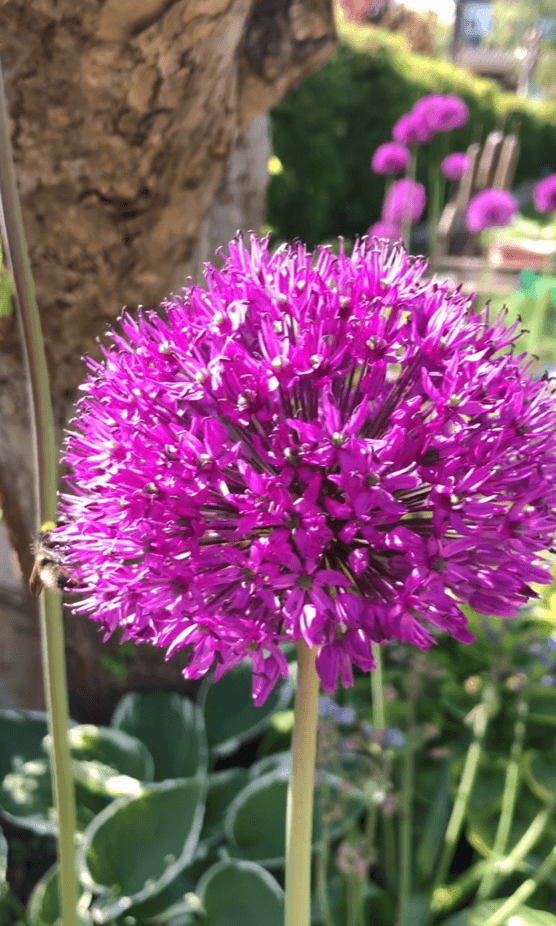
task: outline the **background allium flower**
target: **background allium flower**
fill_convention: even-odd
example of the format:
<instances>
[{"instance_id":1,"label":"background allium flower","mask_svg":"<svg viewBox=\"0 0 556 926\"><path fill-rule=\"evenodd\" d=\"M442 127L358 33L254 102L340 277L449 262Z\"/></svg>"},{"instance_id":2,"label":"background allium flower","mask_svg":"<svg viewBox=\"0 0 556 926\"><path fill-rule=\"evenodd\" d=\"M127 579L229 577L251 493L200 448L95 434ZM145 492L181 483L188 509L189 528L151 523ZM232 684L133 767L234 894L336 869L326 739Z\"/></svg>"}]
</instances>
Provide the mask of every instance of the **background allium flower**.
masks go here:
<instances>
[{"instance_id":1,"label":"background allium flower","mask_svg":"<svg viewBox=\"0 0 556 926\"><path fill-rule=\"evenodd\" d=\"M371 237L375 237L390 240L397 240L402 237L399 224L379 220L369 227L367 234Z\"/></svg>"},{"instance_id":2,"label":"background allium flower","mask_svg":"<svg viewBox=\"0 0 556 926\"><path fill-rule=\"evenodd\" d=\"M395 141L405 145L414 145L425 144L431 141L434 133L423 119L416 116L413 111L400 117L393 127L392 131L392 135Z\"/></svg>"},{"instance_id":3,"label":"background allium flower","mask_svg":"<svg viewBox=\"0 0 556 926\"><path fill-rule=\"evenodd\" d=\"M466 214L466 223L469 230L473 233L477 233L491 227L509 225L518 208L518 204L514 198L507 190L485 189L474 196L469 203Z\"/></svg>"},{"instance_id":4,"label":"background allium flower","mask_svg":"<svg viewBox=\"0 0 556 926\"><path fill-rule=\"evenodd\" d=\"M339 0L341 6L347 19L352 21L361 19L366 13L372 10L375 5L375 0Z\"/></svg>"},{"instance_id":5,"label":"background allium flower","mask_svg":"<svg viewBox=\"0 0 556 926\"><path fill-rule=\"evenodd\" d=\"M424 185L408 178L403 178L393 183L387 192L383 203L382 214L383 219L387 222L400 225L404 222L409 221L413 224L419 220L423 212L426 202L426 193Z\"/></svg>"},{"instance_id":6,"label":"background allium flower","mask_svg":"<svg viewBox=\"0 0 556 926\"><path fill-rule=\"evenodd\" d=\"M534 200L535 208L540 212L548 212L556 209L556 172L537 182L534 187Z\"/></svg>"},{"instance_id":7,"label":"background allium flower","mask_svg":"<svg viewBox=\"0 0 556 926\"><path fill-rule=\"evenodd\" d=\"M449 131L461 127L467 122L469 115L468 108L462 99L454 95L429 94L418 101L412 111L417 118L424 121L431 133Z\"/></svg>"},{"instance_id":8,"label":"background allium flower","mask_svg":"<svg viewBox=\"0 0 556 926\"><path fill-rule=\"evenodd\" d=\"M379 146L374 153L371 162L371 167L374 172L378 174L388 174L401 172L405 170L410 160L410 153L407 147L397 142L388 142Z\"/></svg>"},{"instance_id":9,"label":"background allium flower","mask_svg":"<svg viewBox=\"0 0 556 926\"><path fill-rule=\"evenodd\" d=\"M88 359L89 375L64 450L75 492L61 497L63 524L55 533L83 596L73 607L103 624L108 635L119 626L126 637L186 652L186 677L199 677L215 666L217 678L248 655L253 663L255 700L260 704L287 667L279 642L303 638L310 647L320 647L316 666L326 689L353 684L352 664L367 672L373 665L371 642L399 639L426 649L435 640L426 624L469 642L462 602L484 613L512 615L534 594L527 583L550 581L550 574L535 563L556 532L556 415L551 380L536 378L512 346L518 335L517 324L507 329L503 317L473 312L472 300L434 281L422 281L425 259L407 257L402 246L363 239L349 257L321 248L313 255L299 242L270 254L268 243L253 237L250 251L240 239L232 242L222 270L207 267L207 291L193 284L165 304L165 313L124 314L101 363Z\"/></svg>"},{"instance_id":10,"label":"background allium flower","mask_svg":"<svg viewBox=\"0 0 556 926\"><path fill-rule=\"evenodd\" d=\"M469 168L471 163L471 159L466 153L460 152L453 152L441 161L441 171L448 180L456 181L463 177Z\"/></svg>"}]
</instances>

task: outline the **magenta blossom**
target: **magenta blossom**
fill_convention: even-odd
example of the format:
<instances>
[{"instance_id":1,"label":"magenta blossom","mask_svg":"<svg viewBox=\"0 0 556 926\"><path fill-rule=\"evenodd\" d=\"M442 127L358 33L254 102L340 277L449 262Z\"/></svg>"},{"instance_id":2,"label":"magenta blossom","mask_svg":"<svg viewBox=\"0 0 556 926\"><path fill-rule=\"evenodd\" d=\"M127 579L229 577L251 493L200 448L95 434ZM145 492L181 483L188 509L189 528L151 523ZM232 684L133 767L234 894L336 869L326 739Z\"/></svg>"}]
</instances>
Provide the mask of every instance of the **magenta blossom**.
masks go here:
<instances>
[{"instance_id":1,"label":"magenta blossom","mask_svg":"<svg viewBox=\"0 0 556 926\"><path fill-rule=\"evenodd\" d=\"M468 170L471 164L471 158L466 153L460 152L455 152L445 157L441 164L441 173L449 180L456 181L462 178Z\"/></svg>"},{"instance_id":2,"label":"magenta blossom","mask_svg":"<svg viewBox=\"0 0 556 926\"><path fill-rule=\"evenodd\" d=\"M535 208L540 212L546 212L556 210L556 172L537 182L534 187L534 200Z\"/></svg>"},{"instance_id":3,"label":"magenta blossom","mask_svg":"<svg viewBox=\"0 0 556 926\"><path fill-rule=\"evenodd\" d=\"M398 240L402 238L402 236L399 224L394 223L381 220L376 222L369 228L367 233L369 237L374 237L389 240Z\"/></svg>"},{"instance_id":4,"label":"magenta blossom","mask_svg":"<svg viewBox=\"0 0 556 926\"><path fill-rule=\"evenodd\" d=\"M431 133L443 132L452 130L461 127L467 122L469 115L468 108L462 99L455 95L430 94L418 100L412 111L415 117L423 121Z\"/></svg>"},{"instance_id":5,"label":"magenta blossom","mask_svg":"<svg viewBox=\"0 0 556 926\"><path fill-rule=\"evenodd\" d=\"M372 11L376 4L376 0L339 0L341 6L348 21L356 21L361 19L367 12Z\"/></svg>"},{"instance_id":6,"label":"magenta blossom","mask_svg":"<svg viewBox=\"0 0 556 926\"><path fill-rule=\"evenodd\" d=\"M261 703L288 666L279 644L302 639L318 651L317 668L326 690L353 683L353 665L366 672L373 667L372 641L402 640L427 650L438 629L469 643L463 604L487 614L513 615L535 594L529 583L551 581L540 559L556 531L556 414L551 379L537 377L514 344L519 336L518 323L507 329L504 316L473 311L473 300L434 280L422 280L427 261L407 256L402 245L362 239L349 257L320 247L313 255L300 242L270 252L268 241L253 237L250 250L240 238L230 244L222 269L206 266L206 290L191 282L158 311L124 313L101 362L87 359L89 372L64 449L72 491L61 497L62 524L53 537L77 586L73 611L88 614L110 633L183 652L186 678L198 678L214 668L217 678L248 656L252 661L254 701Z\"/></svg>"},{"instance_id":7,"label":"magenta blossom","mask_svg":"<svg viewBox=\"0 0 556 926\"><path fill-rule=\"evenodd\" d=\"M413 111L400 117L393 127L392 134L394 140L403 145L416 145L425 144L431 141L434 133L422 118L417 117Z\"/></svg>"},{"instance_id":8,"label":"magenta blossom","mask_svg":"<svg viewBox=\"0 0 556 926\"><path fill-rule=\"evenodd\" d=\"M371 162L371 167L374 172L378 174L390 174L402 172L407 168L410 160L410 153L407 147L397 142L388 142L379 146L374 153Z\"/></svg>"},{"instance_id":9,"label":"magenta blossom","mask_svg":"<svg viewBox=\"0 0 556 926\"><path fill-rule=\"evenodd\" d=\"M512 195L507 190L485 189L475 195L471 200L467 208L466 219L467 228L473 233L477 233L491 227L501 227L509 225L518 208L518 204Z\"/></svg>"},{"instance_id":10,"label":"magenta blossom","mask_svg":"<svg viewBox=\"0 0 556 926\"><path fill-rule=\"evenodd\" d=\"M393 183L387 192L383 204L382 217L386 222L400 225L407 221L413 224L419 220L423 212L426 202L426 193L424 185L408 178L403 178Z\"/></svg>"}]
</instances>

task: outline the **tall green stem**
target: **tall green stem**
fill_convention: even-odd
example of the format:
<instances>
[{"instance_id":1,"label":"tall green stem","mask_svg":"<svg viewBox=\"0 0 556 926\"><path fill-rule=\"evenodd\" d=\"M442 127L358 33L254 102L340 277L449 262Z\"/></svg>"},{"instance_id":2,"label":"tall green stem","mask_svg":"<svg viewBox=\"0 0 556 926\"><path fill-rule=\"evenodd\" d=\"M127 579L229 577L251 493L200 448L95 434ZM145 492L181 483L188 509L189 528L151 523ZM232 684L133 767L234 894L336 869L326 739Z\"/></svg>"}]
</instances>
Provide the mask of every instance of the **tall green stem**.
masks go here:
<instances>
[{"instance_id":1,"label":"tall green stem","mask_svg":"<svg viewBox=\"0 0 556 926\"><path fill-rule=\"evenodd\" d=\"M493 854L495 858L502 856L505 851L513 820L519 784L519 769L525 737L526 726L525 721L528 710L528 704L524 698L520 698L517 707L517 718L514 728L514 733L510 759L507 766L501 811L493 848ZM497 881L496 873L493 868L489 868L484 874L478 889L477 897L481 900L485 900L491 896L494 891Z\"/></svg>"},{"instance_id":2,"label":"tall green stem","mask_svg":"<svg viewBox=\"0 0 556 926\"><path fill-rule=\"evenodd\" d=\"M486 921L485 926L500 926L507 921L511 916L534 892L552 872L556 865L556 845L552 850L533 877L523 882L517 890L508 898L504 902Z\"/></svg>"},{"instance_id":3,"label":"tall green stem","mask_svg":"<svg viewBox=\"0 0 556 926\"><path fill-rule=\"evenodd\" d=\"M371 673L371 687L372 699L373 725L379 729L385 729L386 724L385 717L385 704L383 684L383 674L381 649L379 644L372 642L372 652L375 662L375 667Z\"/></svg>"},{"instance_id":4,"label":"tall green stem","mask_svg":"<svg viewBox=\"0 0 556 926\"><path fill-rule=\"evenodd\" d=\"M444 883L449 872L452 860L461 832L469 799L473 788L481 754L488 721L493 709L495 698L494 689L489 685L486 689L481 703L476 708L474 724L474 740L468 750L462 775L451 816L446 831L444 839L444 845L433 890L440 884Z\"/></svg>"},{"instance_id":5,"label":"tall green stem","mask_svg":"<svg viewBox=\"0 0 556 926\"><path fill-rule=\"evenodd\" d=\"M0 188L2 229L6 262L13 275L16 298L17 315L29 384L30 415L32 426L36 503L38 525L55 518L56 504L57 468L54 427L47 367L42 333L24 232L14 170L3 78L0 68ZM75 811L67 733L69 721L61 600L47 591L40 600L40 618L44 674L50 727L53 743L51 762L54 798L59 830L58 847L60 869L61 907L64 926L74 926L77 922L77 889L74 855Z\"/></svg>"},{"instance_id":6,"label":"tall green stem","mask_svg":"<svg viewBox=\"0 0 556 926\"><path fill-rule=\"evenodd\" d=\"M413 208L413 202L408 203L407 213L402 224L401 230L402 236L407 251L409 254L411 241L412 214ZM417 155L416 151L412 151L409 163L406 172L406 178L412 181L415 181L417 164Z\"/></svg>"},{"instance_id":7,"label":"tall green stem","mask_svg":"<svg viewBox=\"0 0 556 926\"><path fill-rule=\"evenodd\" d=\"M309 649L301 640L298 644L298 670L292 748L291 772L287 804L286 841L285 926L310 926L310 893L311 850L314 795L314 775L316 752L319 682L315 664L316 649Z\"/></svg>"},{"instance_id":8,"label":"tall green stem","mask_svg":"<svg viewBox=\"0 0 556 926\"><path fill-rule=\"evenodd\" d=\"M415 724L415 709L413 685L409 685L408 695L408 719L407 738L402 770L401 804L400 849L399 876L398 911L397 924L401 926L406 922L407 907L411 891L413 820L413 791L415 778L413 736Z\"/></svg>"}]
</instances>

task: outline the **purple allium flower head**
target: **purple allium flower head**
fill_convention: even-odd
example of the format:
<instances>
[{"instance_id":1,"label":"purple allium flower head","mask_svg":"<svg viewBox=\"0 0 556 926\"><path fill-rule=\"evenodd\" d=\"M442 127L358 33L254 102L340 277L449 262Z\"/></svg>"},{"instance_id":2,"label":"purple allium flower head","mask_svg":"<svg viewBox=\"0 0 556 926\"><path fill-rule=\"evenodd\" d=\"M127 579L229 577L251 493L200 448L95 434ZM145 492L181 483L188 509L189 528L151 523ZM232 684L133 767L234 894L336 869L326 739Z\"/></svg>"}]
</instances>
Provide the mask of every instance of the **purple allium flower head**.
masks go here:
<instances>
[{"instance_id":1,"label":"purple allium flower head","mask_svg":"<svg viewBox=\"0 0 556 926\"><path fill-rule=\"evenodd\" d=\"M424 185L408 178L403 178L393 183L388 190L384 199L382 211L382 217L386 222L400 225L407 221L414 223L419 221L426 203L426 193Z\"/></svg>"},{"instance_id":2,"label":"purple allium flower head","mask_svg":"<svg viewBox=\"0 0 556 926\"><path fill-rule=\"evenodd\" d=\"M410 153L407 147L397 142L388 142L379 146L374 153L371 162L371 167L374 172L378 174L389 174L403 172L406 168L410 159Z\"/></svg>"},{"instance_id":3,"label":"purple allium flower head","mask_svg":"<svg viewBox=\"0 0 556 926\"><path fill-rule=\"evenodd\" d=\"M469 230L473 233L478 233L488 228L498 226L502 227L510 224L518 208L518 204L514 198L508 191L489 188L481 191L474 196L469 203L466 214L466 223Z\"/></svg>"},{"instance_id":4,"label":"purple allium flower head","mask_svg":"<svg viewBox=\"0 0 556 926\"><path fill-rule=\"evenodd\" d=\"M535 208L540 212L548 212L556 209L556 172L537 182L534 187L534 200Z\"/></svg>"},{"instance_id":5,"label":"purple allium flower head","mask_svg":"<svg viewBox=\"0 0 556 926\"><path fill-rule=\"evenodd\" d=\"M394 140L403 145L416 145L425 144L431 141L434 133L423 119L419 117L412 111L401 116L393 126L392 133Z\"/></svg>"},{"instance_id":6,"label":"purple allium flower head","mask_svg":"<svg viewBox=\"0 0 556 926\"><path fill-rule=\"evenodd\" d=\"M339 0L341 6L348 21L356 21L361 19L367 12L372 11L376 4L376 0Z\"/></svg>"},{"instance_id":7,"label":"purple allium flower head","mask_svg":"<svg viewBox=\"0 0 556 926\"><path fill-rule=\"evenodd\" d=\"M89 373L64 450L73 491L61 497L62 526L54 533L82 597L72 607L129 638L185 652L185 677L198 678L214 667L217 678L248 656L252 660L254 701L261 703L288 667L279 643L301 639L318 650L317 665L325 690L353 683L353 666L372 669L371 641L406 640L426 650L434 640L430 626L470 642L462 603L481 612L512 616L534 593L528 583L550 581L549 571L536 564L556 532L556 414L551 379L535 377L523 354L514 354L518 323L507 329L504 314L474 313L471 299L441 283L421 280L427 261L407 256L402 245L365 239L355 244L351 257L320 247L313 255L299 242L270 253L268 241L253 237L250 250L240 238L231 243L222 270L207 265L207 290L190 283L159 312L124 313L101 362L87 359Z\"/></svg>"},{"instance_id":8,"label":"purple allium flower head","mask_svg":"<svg viewBox=\"0 0 556 926\"><path fill-rule=\"evenodd\" d=\"M379 220L369 227L367 234L370 237L382 238L388 240L397 240L402 237L399 224Z\"/></svg>"},{"instance_id":9,"label":"purple allium flower head","mask_svg":"<svg viewBox=\"0 0 556 926\"><path fill-rule=\"evenodd\" d=\"M416 118L424 123L432 134L439 132L449 131L463 126L467 122L469 115L468 108L462 99L455 95L429 94L418 101L413 108L412 112Z\"/></svg>"},{"instance_id":10,"label":"purple allium flower head","mask_svg":"<svg viewBox=\"0 0 556 926\"><path fill-rule=\"evenodd\" d=\"M466 153L460 152L454 152L444 158L441 164L441 173L449 180L455 181L462 178L470 167L471 159Z\"/></svg>"}]
</instances>

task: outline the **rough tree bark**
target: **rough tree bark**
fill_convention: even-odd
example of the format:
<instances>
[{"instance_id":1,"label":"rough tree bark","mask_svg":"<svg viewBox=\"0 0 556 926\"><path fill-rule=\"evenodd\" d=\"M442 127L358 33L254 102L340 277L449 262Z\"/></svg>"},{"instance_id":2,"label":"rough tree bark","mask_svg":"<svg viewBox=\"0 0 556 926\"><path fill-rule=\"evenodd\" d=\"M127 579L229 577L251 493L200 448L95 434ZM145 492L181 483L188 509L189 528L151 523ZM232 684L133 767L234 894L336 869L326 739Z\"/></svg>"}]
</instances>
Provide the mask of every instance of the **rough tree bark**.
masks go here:
<instances>
[{"instance_id":1,"label":"rough tree bark","mask_svg":"<svg viewBox=\"0 0 556 926\"><path fill-rule=\"evenodd\" d=\"M269 157L264 113L305 76L322 65L336 45L330 0L0 0L0 51L8 93L17 176L48 357L55 416L60 433L67 422L84 372L80 357L85 353L98 355L98 340L125 306L153 306L181 285L188 272L198 276L201 264L239 227L248 228L261 224L265 178L251 179ZM29 546L34 524L26 391L16 325L10 315L0 320L0 497L7 529L25 579L30 570ZM70 703L74 717L102 720L122 691L146 686L183 688L179 657L165 664L161 651L139 647L124 681L101 668L102 654L118 655L117 641L103 645L94 621L66 618ZM12 693L23 707L40 706L43 692L37 676L39 643L32 609L26 599L21 605L19 623L8 620L0 636L14 680Z\"/></svg>"}]
</instances>

